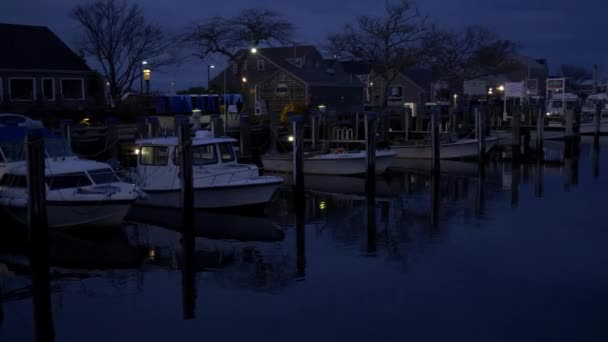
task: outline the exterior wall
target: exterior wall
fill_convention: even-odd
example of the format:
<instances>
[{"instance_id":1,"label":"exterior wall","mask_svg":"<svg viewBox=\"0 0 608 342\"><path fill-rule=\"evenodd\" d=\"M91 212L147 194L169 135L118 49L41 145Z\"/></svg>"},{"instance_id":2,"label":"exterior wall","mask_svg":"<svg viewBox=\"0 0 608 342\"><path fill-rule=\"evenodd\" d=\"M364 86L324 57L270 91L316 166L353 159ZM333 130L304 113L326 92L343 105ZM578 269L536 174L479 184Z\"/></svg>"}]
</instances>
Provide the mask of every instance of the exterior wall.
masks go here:
<instances>
[{"instance_id":1,"label":"exterior wall","mask_svg":"<svg viewBox=\"0 0 608 342\"><path fill-rule=\"evenodd\" d=\"M337 113L342 113L359 112L363 110L364 103L363 88L362 86L344 86L340 87L334 86L310 86L308 94L311 99L311 104L314 106L324 105L329 110L336 110Z\"/></svg>"},{"instance_id":2,"label":"exterior wall","mask_svg":"<svg viewBox=\"0 0 608 342\"><path fill-rule=\"evenodd\" d=\"M266 102L268 112L281 112L285 106L289 104L300 105L306 105L306 84L288 73L283 71L279 71L258 85L256 94L257 100ZM287 89L286 93L277 92L278 85L286 85Z\"/></svg>"},{"instance_id":3,"label":"exterior wall","mask_svg":"<svg viewBox=\"0 0 608 342\"><path fill-rule=\"evenodd\" d=\"M226 88L235 90L240 89L243 85L242 80L244 76L247 80L244 88L248 88L271 76L279 70L274 64L265 59L265 58L255 54L249 54L242 67L239 75L238 69L236 75L233 70L235 63L230 64L221 72L210 81L211 85L221 89L224 89L224 72L226 75ZM264 60L264 70L260 72L257 68L258 60Z\"/></svg>"},{"instance_id":4,"label":"exterior wall","mask_svg":"<svg viewBox=\"0 0 608 342\"><path fill-rule=\"evenodd\" d=\"M2 94L0 97L0 110L21 113L25 113L38 110L50 110L63 109L82 110L86 108L90 97L88 93L90 74L84 73L56 72L50 71L46 72L22 71L6 71L0 70L0 90ZM27 100L11 100L10 93L9 78L33 78L35 91L34 95L35 99L31 101ZM83 95L84 99L80 100L65 99L61 94L61 79L83 79ZM43 79L52 79L54 87L54 99L46 100L43 95Z\"/></svg>"},{"instance_id":5,"label":"exterior wall","mask_svg":"<svg viewBox=\"0 0 608 342\"><path fill-rule=\"evenodd\" d=\"M407 102L420 103L423 101L427 92L408 78L401 74L389 85L389 92L391 87L398 86L402 87L402 96L391 96L389 93L388 107L403 107L403 104ZM371 90L372 106L381 106L384 92L386 91L385 82L381 77L376 77L373 81L373 86Z\"/></svg>"}]
</instances>

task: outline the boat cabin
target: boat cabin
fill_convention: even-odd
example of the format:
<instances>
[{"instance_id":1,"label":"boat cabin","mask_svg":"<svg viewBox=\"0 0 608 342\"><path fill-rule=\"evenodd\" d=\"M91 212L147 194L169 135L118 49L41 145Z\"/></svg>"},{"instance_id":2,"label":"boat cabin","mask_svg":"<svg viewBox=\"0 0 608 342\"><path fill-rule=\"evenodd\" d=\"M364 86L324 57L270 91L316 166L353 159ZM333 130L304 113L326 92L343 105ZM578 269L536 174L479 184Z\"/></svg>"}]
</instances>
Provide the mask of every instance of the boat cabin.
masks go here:
<instances>
[{"instance_id":1,"label":"boat cabin","mask_svg":"<svg viewBox=\"0 0 608 342\"><path fill-rule=\"evenodd\" d=\"M578 96L574 94L570 93L559 93L553 95L549 101L547 105L546 112L546 117L549 124L553 123L562 124L564 123L565 116L566 112L575 112L580 104L580 100Z\"/></svg>"},{"instance_id":2,"label":"boat cabin","mask_svg":"<svg viewBox=\"0 0 608 342\"><path fill-rule=\"evenodd\" d=\"M224 176L233 178L237 172L239 177L250 177L259 175L257 166L239 164L233 146L238 141L229 137L215 137L208 131L202 130L197 132L192 140L192 160L195 186L202 183L209 185L216 183ZM137 184L144 189L172 189L180 186L179 180L180 176L179 171L180 165L178 143L178 137L159 137L136 141L137 167Z\"/></svg>"}]
</instances>

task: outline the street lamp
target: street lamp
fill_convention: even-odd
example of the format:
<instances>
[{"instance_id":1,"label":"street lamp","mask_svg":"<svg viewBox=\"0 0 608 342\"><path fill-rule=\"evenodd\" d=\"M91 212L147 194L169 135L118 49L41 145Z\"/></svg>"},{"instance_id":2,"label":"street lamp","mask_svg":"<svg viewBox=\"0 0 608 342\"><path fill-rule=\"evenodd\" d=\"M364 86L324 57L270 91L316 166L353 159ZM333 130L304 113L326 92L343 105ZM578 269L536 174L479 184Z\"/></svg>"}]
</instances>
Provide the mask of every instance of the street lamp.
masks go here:
<instances>
[{"instance_id":1,"label":"street lamp","mask_svg":"<svg viewBox=\"0 0 608 342\"><path fill-rule=\"evenodd\" d=\"M210 89L210 69L216 68L215 67L215 65L208 65L207 68L207 93L209 94L211 92Z\"/></svg>"},{"instance_id":2,"label":"street lamp","mask_svg":"<svg viewBox=\"0 0 608 342\"><path fill-rule=\"evenodd\" d=\"M242 80L243 83L246 83L247 82L247 78L245 77L243 77Z\"/></svg>"},{"instance_id":3,"label":"street lamp","mask_svg":"<svg viewBox=\"0 0 608 342\"><path fill-rule=\"evenodd\" d=\"M501 92L503 92L503 120L506 120L507 116L507 97L505 93L504 94L505 87L502 85L501 85L496 88Z\"/></svg>"},{"instance_id":4,"label":"street lamp","mask_svg":"<svg viewBox=\"0 0 608 342\"><path fill-rule=\"evenodd\" d=\"M146 67L148 63L146 60L143 60L140 64L140 94L144 95L143 94L143 71L144 67Z\"/></svg>"},{"instance_id":5,"label":"street lamp","mask_svg":"<svg viewBox=\"0 0 608 342\"><path fill-rule=\"evenodd\" d=\"M250 51L251 51L252 54L256 54L257 52L257 48L253 47L252 47Z\"/></svg>"},{"instance_id":6,"label":"street lamp","mask_svg":"<svg viewBox=\"0 0 608 342\"><path fill-rule=\"evenodd\" d=\"M149 67L146 65L142 72L143 78L146 84L146 96L149 96L150 85L151 71L150 67Z\"/></svg>"}]
</instances>

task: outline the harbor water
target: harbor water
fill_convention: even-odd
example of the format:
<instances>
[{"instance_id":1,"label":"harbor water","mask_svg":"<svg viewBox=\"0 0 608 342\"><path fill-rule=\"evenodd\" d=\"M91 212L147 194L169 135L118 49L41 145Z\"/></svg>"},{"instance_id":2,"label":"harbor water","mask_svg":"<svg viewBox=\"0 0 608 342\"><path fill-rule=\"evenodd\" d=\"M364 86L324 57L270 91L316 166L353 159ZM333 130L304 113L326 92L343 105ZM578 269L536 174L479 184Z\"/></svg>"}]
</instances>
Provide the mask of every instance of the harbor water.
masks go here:
<instances>
[{"instance_id":1,"label":"harbor water","mask_svg":"<svg viewBox=\"0 0 608 342\"><path fill-rule=\"evenodd\" d=\"M194 249L190 253L172 214L138 207L121 229L51 233L51 311L45 318L51 325L55 341L392 341L608 341L608 224L606 199L608 195L608 142L595 151L590 141L583 141L579 158L565 160L563 164L524 164L519 167L500 162L488 163L483 180L477 176L477 165L460 162L445 163L440 178L433 179L423 168L405 164L376 179L375 200L365 196L365 178L305 176L307 192L299 205L287 183L261 215L237 216L233 213L197 213ZM21 232L2 227L0 242L0 341L36 341L33 286Z\"/></svg>"}]
</instances>

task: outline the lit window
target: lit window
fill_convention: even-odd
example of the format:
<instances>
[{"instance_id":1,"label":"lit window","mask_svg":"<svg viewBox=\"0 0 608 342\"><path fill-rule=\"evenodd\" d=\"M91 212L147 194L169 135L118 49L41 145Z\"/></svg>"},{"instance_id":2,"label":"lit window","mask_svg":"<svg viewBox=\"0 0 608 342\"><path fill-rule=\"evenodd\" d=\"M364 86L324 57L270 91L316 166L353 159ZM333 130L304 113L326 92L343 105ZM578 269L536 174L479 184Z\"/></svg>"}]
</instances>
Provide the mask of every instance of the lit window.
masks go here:
<instances>
[{"instance_id":1,"label":"lit window","mask_svg":"<svg viewBox=\"0 0 608 342\"><path fill-rule=\"evenodd\" d=\"M141 148L140 159L140 164L145 165L162 166L167 165L168 161L168 148L165 146L145 146Z\"/></svg>"}]
</instances>

